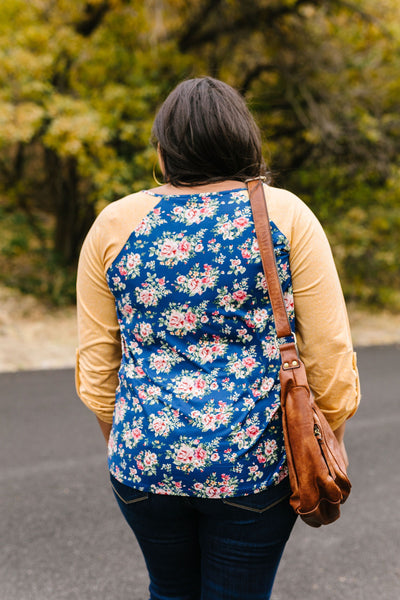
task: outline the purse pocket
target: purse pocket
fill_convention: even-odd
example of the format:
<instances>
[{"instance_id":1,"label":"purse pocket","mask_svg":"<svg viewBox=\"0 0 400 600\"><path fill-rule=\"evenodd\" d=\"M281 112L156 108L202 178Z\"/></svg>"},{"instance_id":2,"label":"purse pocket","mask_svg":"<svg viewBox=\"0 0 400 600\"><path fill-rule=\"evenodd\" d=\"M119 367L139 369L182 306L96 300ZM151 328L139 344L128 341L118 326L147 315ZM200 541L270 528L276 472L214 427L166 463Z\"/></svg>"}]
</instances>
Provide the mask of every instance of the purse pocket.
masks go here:
<instances>
[{"instance_id":1,"label":"purse pocket","mask_svg":"<svg viewBox=\"0 0 400 600\"><path fill-rule=\"evenodd\" d=\"M148 499L149 495L148 493L126 485L118 481L114 476L110 475L111 485L114 493L120 501L121 500L124 504L128 505L143 501Z\"/></svg>"}]
</instances>

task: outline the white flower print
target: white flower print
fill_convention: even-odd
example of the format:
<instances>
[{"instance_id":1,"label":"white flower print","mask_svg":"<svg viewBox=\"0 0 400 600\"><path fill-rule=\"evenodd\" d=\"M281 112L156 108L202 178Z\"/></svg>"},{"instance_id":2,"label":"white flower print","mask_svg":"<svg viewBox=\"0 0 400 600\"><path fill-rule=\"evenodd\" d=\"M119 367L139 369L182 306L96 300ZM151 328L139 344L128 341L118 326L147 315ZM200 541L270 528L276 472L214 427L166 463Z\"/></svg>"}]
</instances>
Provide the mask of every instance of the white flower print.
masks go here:
<instances>
[{"instance_id":1,"label":"white flower print","mask_svg":"<svg viewBox=\"0 0 400 600\"><path fill-rule=\"evenodd\" d=\"M184 360L184 358L177 353L177 352L166 347L167 348L159 348L156 352L151 354L149 360L150 367L158 373L169 373L175 365Z\"/></svg>"},{"instance_id":2,"label":"white flower print","mask_svg":"<svg viewBox=\"0 0 400 600\"><path fill-rule=\"evenodd\" d=\"M160 319L160 323L164 325L168 331L178 336L184 336L202 326L201 318L207 305L207 302L203 302L196 306L182 305L174 303L170 303L168 310L163 313Z\"/></svg>"},{"instance_id":3,"label":"white flower print","mask_svg":"<svg viewBox=\"0 0 400 600\"><path fill-rule=\"evenodd\" d=\"M143 282L140 287L135 288L136 301L141 304L144 304L146 307L151 306L156 306L161 298L165 297L167 295L172 293L171 290L167 289L165 277L161 277L157 278L155 274L147 273L146 281Z\"/></svg>"},{"instance_id":4,"label":"white flower print","mask_svg":"<svg viewBox=\"0 0 400 600\"><path fill-rule=\"evenodd\" d=\"M166 407L164 409L150 415L149 422L149 429L154 432L155 436L158 437L158 436L167 437L171 431L175 430L183 426L180 416L179 410Z\"/></svg>"},{"instance_id":5,"label":"white flower print","mask_svg":"<svg viewBox=\"0 0 400 600\"><path fill-rule=\"evenodd\" d=\"M184 262L193 257L197 252L201 252L203 250L203 246L201 240L204 235L204 230L200 230L196 235L186 236L182 234L165 234L158 240L153 245L149 252L151 257L154 253L160 262L161 263L167 266L174 266L180 262Z\"/></svg>"},{"instance_id":6,"label":"white flower print","mask_svg":"<svg viewBox=\"0 0 400 600\"><path fill-rule=\"evenodd\" d=\"M143 436L142 426L143 424L143 417L139 418L132 421L132 422L123 424L123 428L122 439L125 444L127 448L131 449L135 447L139 442Z\"/></svg>"},{"instance_id":7,"label":"white flower print","mask_svg":"<svg viewBox=\"0 0 400 600\"><path fill-rule=\"evenodd\" d=\"M229 356L226 367L226 371L231 374L235 376L236 379L243 378L247 378L260 364L253 355L256 353L252 350L243 350L241 354L235 353Z\"/></svg>"},{"instance_id":8,"label":"white flower print","mask_svg":"<svg viewBox=\"0 0 400 600\"><path fill-rule=\"evenodd\" d=\"M202 204L195 200L193 202L189 201L185 206L176 206L173 211L172 219L183 223L187 225L195 224L199 224L207 218L212 217L218 208L218 199L205 194L201 196Z\"/></svg>"},{"instance_id":9,"label":"white flower print","mask_svg":"<svg viewBox=\"0 0 400 600\"><path fill-rule=\"evenodd\" d=\"M219 400L215 407L215 401L211 400L201 410L192 410L190 414L191 421L204 432L209 431L216 431L219 427L228 425L230 418L233 413L233 406ZM218 460L215 456L211 456L211 460Z\"/></svg>"},{"instance_id":10,"label":"white flower print","mask_svg":"<svg viewBox=\"0 0 400 600\"><path fill-rule=\"evenodd\" d=\"M212 363L219 358L224 356L228 348L228 343L222 338L218 336L214 336L210 339L207 337L203 337L197 345L191 345L188 347L188 351L195 361L202 365L208 363Z\"/></svg>"},{"instance_id":11,"label":"white flower print","mask_svg":"<svg viewBox=\"0 0 400 600\"><path fill-rule=\"evenodd\" d=\"M143 235L147 236L151 233L153 229L167 222L164 218L161 217L161 212L160 208L156 207L151 213L145 216L135 230L135 236L138 237Z\"/></svg>"},{"instance_id":12,"label":"white flower print","mask_svg":"<svg viewBox=\"0 0 400 600\"><path fill-rule=\"evenodd\" d=\"M201 269L198 263L191 269L187 276L181 275L176 278L176 288L181 292L186 292L189 296L200 295L204 293L208 289L214 288L218 279L219 272L217 268L214 268L207 264Z\"/></svg>"}]
</instances>

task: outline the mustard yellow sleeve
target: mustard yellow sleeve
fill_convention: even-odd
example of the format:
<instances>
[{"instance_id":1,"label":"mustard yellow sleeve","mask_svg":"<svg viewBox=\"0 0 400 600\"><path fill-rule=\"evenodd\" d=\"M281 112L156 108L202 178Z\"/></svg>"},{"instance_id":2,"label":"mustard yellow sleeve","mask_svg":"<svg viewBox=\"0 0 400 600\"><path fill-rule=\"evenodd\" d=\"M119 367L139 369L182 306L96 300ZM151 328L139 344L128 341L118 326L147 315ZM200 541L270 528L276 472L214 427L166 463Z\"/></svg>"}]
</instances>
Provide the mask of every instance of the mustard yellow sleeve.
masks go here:
<instances>
[{"instance_id":1,"label":"mustard yellow sleeve","mask_svg":"<svg viewBox=\"0 0 400 600\"><path fill-rule=\"evenodd\" d=\"M273 217L278 227L281 225L283 231L290 241L290 264L292 276L297 339L300 356L305 365L309 383L317 403L325 415L333 430L337 429L342 423L356 412L360 399L359 379L346 308L340 283L328 240L317 218L301 200L289 192L274 189L270 191Z\"/></svg>"},{"instance_id":2,"label":"mustard yellow sleeve","mask_svg":"<svg viewBox=\"0 0 400 600\"><path fill-rule=\"evenodd\" d=\"M95 222L88 234L82 248L78 265L77 288L78 343L76 367L76 387L79 398L103 421L112 423L116 389L118 384L118 373L121 357L120 337L114 298L109 289L106 279L105 250L104 234L107 230L104 226L104 214L102 213Z\"/></svg>"}]
</instances>

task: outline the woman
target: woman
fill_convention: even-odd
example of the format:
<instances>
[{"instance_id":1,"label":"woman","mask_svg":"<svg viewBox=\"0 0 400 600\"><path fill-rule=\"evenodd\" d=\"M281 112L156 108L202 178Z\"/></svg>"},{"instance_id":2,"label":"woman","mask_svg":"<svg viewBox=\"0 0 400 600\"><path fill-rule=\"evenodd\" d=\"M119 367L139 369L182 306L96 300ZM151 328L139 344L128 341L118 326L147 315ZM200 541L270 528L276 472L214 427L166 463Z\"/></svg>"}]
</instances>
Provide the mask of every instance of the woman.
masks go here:
<instances>
[{"instance_id":1,"label":"woman","mask_svg":"<svg viewBox=\"0 0 400 600\"><path fill-rule=\"evenodd\" d=\"M279 356L275 328L261 264L245 180L266 174L258 129L239 93L220 81L208 77L184 81L169 95L156 116L153 131L165 184L150 190L135 193L107 206L96 220L82 248L78 272L79 354L77 364L77 391L84 403L95 413L107 442L111 483L122 512L139 541L149 571L151 599L269 599L278 563L296 518L289 504L289 488L280 412ZM342 444L345 420L355 413L359 401L358 378L343 297L328 242L316 218L298 198L283 190L265 185L277 262L286 305L314 395Z\"/></svg>"}]
</instances>

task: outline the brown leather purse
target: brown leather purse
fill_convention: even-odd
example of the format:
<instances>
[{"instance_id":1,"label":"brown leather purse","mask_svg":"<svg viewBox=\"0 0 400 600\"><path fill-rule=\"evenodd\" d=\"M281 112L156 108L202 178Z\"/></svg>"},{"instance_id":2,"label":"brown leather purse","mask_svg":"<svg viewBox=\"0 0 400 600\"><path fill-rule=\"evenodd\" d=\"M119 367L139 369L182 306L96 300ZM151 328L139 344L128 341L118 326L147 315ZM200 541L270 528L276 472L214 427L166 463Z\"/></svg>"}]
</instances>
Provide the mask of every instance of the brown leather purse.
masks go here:
<instances>
[{"instance_id":1,"label":"brown leather purse","mask_svg":"<svg viewBox=\"0 0 400 600\"><path fill-rule=\"evenodd\" d=\"M344 503L350 493L351 487L341 449L331 428L322 412L315 403L307 381L305 367L299 357L296 342L280 343L281 365L280 371L282 419L290 482L292 492L290 503L294 510L309 526L316 527L336 521L340 515L340 504ZM257 238L275 322L278 341L282 338L294 338L285 307L277 269L262 178L256 178L247 182Z\"/></svg>"}]
</instances>

